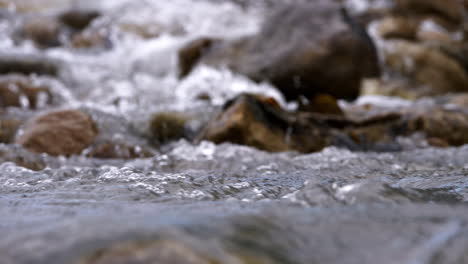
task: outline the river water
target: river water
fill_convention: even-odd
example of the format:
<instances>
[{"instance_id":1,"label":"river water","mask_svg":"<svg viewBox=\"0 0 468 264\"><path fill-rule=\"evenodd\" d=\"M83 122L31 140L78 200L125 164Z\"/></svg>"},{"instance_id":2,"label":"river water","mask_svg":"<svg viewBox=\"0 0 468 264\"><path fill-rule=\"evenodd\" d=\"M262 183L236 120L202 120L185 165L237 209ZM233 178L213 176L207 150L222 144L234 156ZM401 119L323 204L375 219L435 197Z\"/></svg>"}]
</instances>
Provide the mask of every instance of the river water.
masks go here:
<instances>
[{"instance_id":1,"label":"river water","mask_svg":"<svg viewBox=\"0 0 468 264\"><path fill-rule=\"evenodd\" d=\"M440 149L410 142L402 152L365 153L330 147L313 154L285 153L268 153L244 146L203 142L195 145L183 139L159 149L152 149L154 155L149 158L129 160L103 160L77 156L67 158L33 154L15 145L0 145L0 152L46 163L48 167L37 172L6 161L0 164L0 264L109 263L417 263L468 263L468 146ZM279 93L267 84L257 84L226 70L201 67L184 80L177 80L176 53L180 46L197 37L207 35L225 38L234 38L256 32L266 12L266 5L240 5L233 2L189 0L153 1L112 0L90 1L14 0L5 13L19 11L22 15L51 14L70 7L101 9L104 15L92 23L109 34L112 49L86 51L63 47L41 50L28 42L16 43L11 39L15 16L0 20L0 52L17 55L41 55L61 61L65 68L60 80L37 76L37 81L49 84L61 96L54 108L79 108L91 114L99 124L102 135L143 145L149 116L162 111L175 111L192 114L194 130L206 121L215 110L229 98L246 91L271 95L287 107ZM154 37L144 38L120 25L137 25L150 30ZM31 116L29 109L7 109L12 116ZM378 97L379 103L400 104L405 101ZM209 94L211 102L196 100L199 94ZM378 99L367 97L360 99L368 102Z\"/></svg>"}]
</instances>

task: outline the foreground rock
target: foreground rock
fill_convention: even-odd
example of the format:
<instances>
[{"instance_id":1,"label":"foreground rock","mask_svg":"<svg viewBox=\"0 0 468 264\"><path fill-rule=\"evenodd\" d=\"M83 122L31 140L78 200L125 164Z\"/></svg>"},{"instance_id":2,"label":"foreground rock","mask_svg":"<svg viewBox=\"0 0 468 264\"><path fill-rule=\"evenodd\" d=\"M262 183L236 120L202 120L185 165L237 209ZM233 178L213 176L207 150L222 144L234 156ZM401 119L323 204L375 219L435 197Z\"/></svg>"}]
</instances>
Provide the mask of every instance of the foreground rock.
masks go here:
<instances>
[{"instance_id":1,"label":"foreground rock","mask_svg":"<svg viewBox=\"0 0 468 264\"><path fill-rule=\"evenodd\" d=\"M256 148L272 152L283 151L316 152L327 146L333 145L360 151L395 151L401 149L398 138L410 136L416 133L422 133L430 144L441 147L446 146L459 146L468 143L468 115L463 109L455 110L447 110L439 106L429 107L410 107L399 109L388 110L384 112L367 116L363 118L349 118L342 116L304 112L287 112L269 100L261 96L244 94L226 103L223 109L207 126L200 138L212 141L216 143L229 142L256 147Z\"/></svg>"},{"instance_id":2,"label":"foreground rock","mask_svg":"<svg viewBox=\"0 0 468 264\"><path fill-rule=\"evenodd\" d=\"M265 81L269 82L281 90L287 100L296 100L302 97L310 99L319 94L327 94L337 98L352 99L358 97L361 80L366 77L377 77L379 73L376 50L371 40L364 29L359 26L355 21L334 2L328 1L315 0L310 3L290 4L285 5L277 10L266 20L260 33L255 36L229 42L220 43L203 39L189 44L186 48L181 51L182 58L181 73L186 73L194 60L202 54L201 62L209 65L220 66L226 65L234 71L245 75L258 82Z\"/></svg>"},{"instance_id":3,"label":"foreground rock","mask_svg":"<svg viewBox=\"0 0 468 264\"><path fill-rule=\"evenodd\" d=\"M266 98L259 96L245 94L236 98L225 104L222 111L207 127L201 138L217 143L228 142L252 146L263 150L276 152L281 151L296 150L302 152L311 152L318 151L331 144L331 134L327 127L315 122L307 122L305 118L300 118L283 110L277 105L272 103Z\"/></svg>"},{"instance_id":4,"label":"foreground rock","mask_svg":"<svg viewBox=\"0 0 468 264\"><path fill-rule=\"evenodd\" d=\"M16 142L31 151L39 153L46 153L50 155L57 156L62 155L66 156L79 154L93 142L97 134L96 125L89 115L76 110L65 110L48 113L39 116L28 122L23 129L23 133L17 138Z\"/></svg>"}]
</instances>

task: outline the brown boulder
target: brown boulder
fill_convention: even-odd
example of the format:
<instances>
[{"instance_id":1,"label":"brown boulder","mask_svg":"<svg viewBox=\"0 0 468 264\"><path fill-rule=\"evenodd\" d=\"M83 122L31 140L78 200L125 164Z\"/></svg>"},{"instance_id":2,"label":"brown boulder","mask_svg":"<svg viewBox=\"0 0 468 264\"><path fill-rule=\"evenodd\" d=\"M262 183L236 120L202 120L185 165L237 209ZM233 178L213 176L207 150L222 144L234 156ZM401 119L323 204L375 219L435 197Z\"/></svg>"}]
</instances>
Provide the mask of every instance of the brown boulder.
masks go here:
<instances>
[{"instance_id":1,"label":"brown boulder","mask_svg":"<svg viewBox=\"0 0 468 264\"><path fill-rule=\"evenodd\" d=\"M229 42L224 42L209 49L201 59L203 63L215 66L227 66L234 71L247 76L256 82L268 81L278 88L285 96L287 100L297 100L301 95L310 98L319 93L332 95L337 98L354 99L359 95L360 83L363 78L377 76L379 71L376 51L372 41L364 29L357 24L337 3L331 1L316 0L306 3L286 4L279 8L266 20L260 33L254 36Z\"/></svg>"},{"instance_id":2,"label":"brown boulder","mask_svg":"<svg viewBox=\"0 0 468 264\"><path fill-rule=\"evenodd\" d=\"M48 113L37 117L27 122L23 129L23 133L16 139L16 143L33 152L44 153L55 156L62 155L68 156L69 155L79 154L93 142L97 134L97 129L95 123L89 115L83 112L76 110L62 110Z\"/></svg>"},{"instance_id":3,"label":"brown boulder","mask_svg":"<svg viewBox=\"0 0 468 264\"><path fill-rule=\"evenodd\" d=\"M39 86L29 79L25 78L11 76L7 78L0 78L0 108L5 107L21 107L34 109L43 107L48 104L52 103L52 94L47 86Z\"/></svg>"},{"instance_id":4,"label":"brown boulder","mask_svg":"<svg viewBox=\"0 0 468 264\"><path fill-rule=\"evenodd\" d=\"M302 152L309 152L318 151L331 143L331 133L326 125L322 125L316 120L309 120L306 116L302 117L293 113L289 113L279 107L270 100L264 97L247 94L243 94L226 103L221 113L209 123L200 138L212 141L216 143L228 142L251 146L264 150L273 152L294 150Z\"/></svg>"}]
</instances>

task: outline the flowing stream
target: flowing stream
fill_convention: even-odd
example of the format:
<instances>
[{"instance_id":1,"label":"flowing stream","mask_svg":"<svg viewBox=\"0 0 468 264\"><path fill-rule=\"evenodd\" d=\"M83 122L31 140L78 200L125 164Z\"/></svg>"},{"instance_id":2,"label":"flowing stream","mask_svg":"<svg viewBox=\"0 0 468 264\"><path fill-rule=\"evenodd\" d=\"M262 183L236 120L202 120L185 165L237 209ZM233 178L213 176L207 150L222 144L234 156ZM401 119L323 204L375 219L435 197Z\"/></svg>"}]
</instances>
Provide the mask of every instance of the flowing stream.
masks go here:
<instances>
[{"instance_id":1,"label":"flowing stream","mask_svg":"<svg viewBox=\"0 0 468 264\"><path fill-rule=\"evenodd\" d=\"M37 172L6 161L0 164L0 264L118 263L426 263L468 263L468 146L441 149L409 143L403 151L387 153L357 152L331 147L317 153L268 153L249 147L225 143L218 145L206 141L196 144L181 140L161 148L153 148L153 157L128 160L104 160L79 156L67 158L33 154L14 144L0 144L0 152L43 162L48 166ZM61 98L53 108L78 108L90 113L101 126L99 135L145 145L149 118L156 113L166 111L182 112L194 117L191 125L195 131L227 100L245 91L266 94L275 98L288 108L280 93L268 84L257 84L227 70L200 67L183 81L177 78L177 50L187 42L201 36L233 38L256 33L267 11L267 4L242 5L232 1L173 0L165 1L103 0L99 1L15 0L2 11L0 19L0 52L16 56L45 56L60 61L64 68L61 80L36 75L37 81L50 85ZM92 23L109 34L111 48L80 50L67 47L39 49L27 40L16 44L12 33L19 11L22 16L49 15L71 7L99 9L104 14ZM20 108L6 110L11 116L30 117L35 111ZM360 100L379 100L388 105L406 103L396 99L367 97ZM210 102L196 99L201 94L209 94ZM141 37L142 28L150 37Z\"/></svg>"}]
</instances>

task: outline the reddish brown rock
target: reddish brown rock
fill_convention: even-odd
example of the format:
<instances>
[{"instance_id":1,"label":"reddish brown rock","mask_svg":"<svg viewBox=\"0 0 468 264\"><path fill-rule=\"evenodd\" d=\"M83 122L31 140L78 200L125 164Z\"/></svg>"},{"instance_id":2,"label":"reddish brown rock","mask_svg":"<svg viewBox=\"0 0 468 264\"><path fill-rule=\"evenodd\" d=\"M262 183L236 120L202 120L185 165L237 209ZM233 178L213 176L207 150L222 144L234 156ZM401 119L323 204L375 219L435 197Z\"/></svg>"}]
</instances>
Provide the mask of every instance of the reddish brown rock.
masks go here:
<instances>
[{"instance_id":1,"label":"reddish brown rock","mask_svg":"<svg viewBox=\"0 0 468 264\"><path fill-rule=\"evenodd\" d=\"M86 148L92 144L97 134L97 129L95 123L89 115L83 112L76 110L62 110L48 113L37 117L27 122L24 128L24 132L16 139L16 143L33 152L41 153L45 153L56 156L62 155L67 156L81 153Z\"/></svg>"},{"instance_id":2,"label":"reddish brown rock","mask_svg":"<svg viewBox=\"0 0 468 264\"><path fill-rule=\"evenodd\" d=\"M40 86L36 84L30 79L17 76L9 76L11 77L0 78L0 108L5 107L21 107L34 109L42 107L52 102L52 94L49 88L45 86Z\"/></svg>"}]
</instances>

